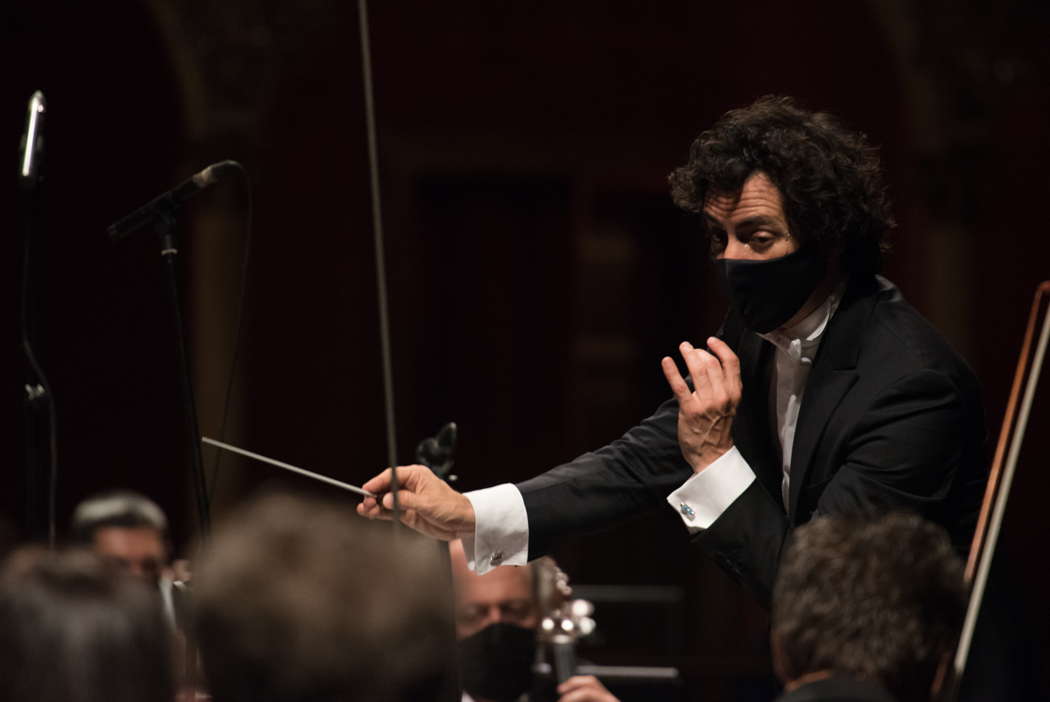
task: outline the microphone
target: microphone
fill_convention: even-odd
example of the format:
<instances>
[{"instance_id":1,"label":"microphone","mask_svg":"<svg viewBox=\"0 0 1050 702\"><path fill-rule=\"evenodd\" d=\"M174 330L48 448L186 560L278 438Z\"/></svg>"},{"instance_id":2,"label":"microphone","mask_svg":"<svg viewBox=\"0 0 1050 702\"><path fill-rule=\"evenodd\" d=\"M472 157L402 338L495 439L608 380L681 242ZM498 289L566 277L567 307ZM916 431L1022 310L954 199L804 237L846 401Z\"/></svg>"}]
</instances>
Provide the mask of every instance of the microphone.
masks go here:
<instances>
[{"instance_id":1,"label":"microphone","mask_svg":"<svg viewBox=\"0 0 1050 702\"><path fill-rule=\"evenodd\" d=\"M24 187L30 188L36 185L40 177L40 164L43 148L43 125L46 109L46 105L43 93L39 90L34 92L29 101L25 132L22 141L22 157L20 167L20 181Z\"/></svg>"},{"instance_id":2,"label":"microphone","mask_svg":"<svg viewBox=\"0 0 1050 702\"><path fill-rule=\"evenodd\" d=\"M208 166L167 192L157 197L109 226L107 230L112 240L117 241L126 237L162 216L171 213L185 202L203 190L216 183L226 171L242 168L236 161L226 160Z\"/></svg>"}]
</instances>

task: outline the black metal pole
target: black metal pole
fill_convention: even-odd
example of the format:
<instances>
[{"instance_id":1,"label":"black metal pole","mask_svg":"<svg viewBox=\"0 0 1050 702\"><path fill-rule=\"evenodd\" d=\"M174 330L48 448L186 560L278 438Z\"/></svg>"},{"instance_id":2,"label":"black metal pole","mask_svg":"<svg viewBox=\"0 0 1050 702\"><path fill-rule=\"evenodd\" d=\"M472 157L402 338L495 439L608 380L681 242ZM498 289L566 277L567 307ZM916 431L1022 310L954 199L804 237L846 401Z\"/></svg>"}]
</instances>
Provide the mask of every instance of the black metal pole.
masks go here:
<instances>
[{"instance_id":1,"label":"black metal pole","mask_svg":"<svg viewBox=\"0 0 1050 702\"><path fill-rule=\"evenodd\" d=\"M180 386L190 449L193 484L199 519L200 539L205 542L210 532L210 521L208 499L203 463L199 424L191 377L179 296L177 261L178 251L176 239L176 224L173 214L167 212L158 219L161 253L167 272L168 290L173 318L177 349Z\"/></svg>"}]
</instances>

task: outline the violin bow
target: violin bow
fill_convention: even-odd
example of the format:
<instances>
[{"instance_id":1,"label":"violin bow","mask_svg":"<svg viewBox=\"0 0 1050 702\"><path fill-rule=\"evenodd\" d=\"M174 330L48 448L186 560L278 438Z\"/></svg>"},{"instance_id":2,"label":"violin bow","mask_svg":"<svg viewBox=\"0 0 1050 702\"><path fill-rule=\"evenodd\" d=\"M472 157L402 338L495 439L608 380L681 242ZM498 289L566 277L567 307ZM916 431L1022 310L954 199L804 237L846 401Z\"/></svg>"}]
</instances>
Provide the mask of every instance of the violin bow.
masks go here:
<instances>
[{"instance_id":1,"label":"violin bow","mask_svg":"<svg viewBox=\"0 0 1050 702\"><path fill-rule=\"evenodd\" d=\"M1031 409L1045 359L1050 332L1050 280L1037 285L1014 378L965 571L965 579L971 590L965 618L950 670L943 666L938 675L944 680L937 697L943 702L952 702L957 699L992 563Z\"/></svg>"}]
</instances>

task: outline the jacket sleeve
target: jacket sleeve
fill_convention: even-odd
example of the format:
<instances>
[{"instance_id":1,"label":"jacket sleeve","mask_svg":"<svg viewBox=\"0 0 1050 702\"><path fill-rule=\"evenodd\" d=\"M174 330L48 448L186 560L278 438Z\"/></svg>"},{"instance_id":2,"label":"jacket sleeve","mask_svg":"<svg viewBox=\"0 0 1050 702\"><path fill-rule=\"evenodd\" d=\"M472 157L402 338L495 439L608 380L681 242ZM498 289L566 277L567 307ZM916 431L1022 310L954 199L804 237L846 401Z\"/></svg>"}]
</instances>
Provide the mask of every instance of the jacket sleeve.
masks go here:
<instances>
[{"instance_id":1,"label":"jacket sleeve","mask_svg":"<svg viewBox=\"0 0 1050 702\"><path fill-rule=\"evenodd\" d=\"M677 401L672 398L660 406L655 413L615 441L598 450L584 454L572 461L517 485L522 494L528 515L530 560L548 553L560 537L609 527L656 505L665 505L667 495L685 481L692 473L680 452L677 440Z\"/></svg>"},{"instance_id":2,"label":"jacket sleeve","mask_svg":"<svg viewBox=\"0 0 1050 702\"><path fill-rule=\"evenodd\" d=\"M959 471L976 452L967 450L984 437L974 426L962 394L947 375L927 369L901 378L874 397L833 457L832 471L822 472L825 482L801 486L804 491L819 491L816 513L864 517L897 510L913 511L951 528L955 515L950 500ZM757 481L708 528L693 538L712 552L723 567L756 590L762 600L768 604L781 555L792 528L781 505Z\"/></svg>"}]
</instances>

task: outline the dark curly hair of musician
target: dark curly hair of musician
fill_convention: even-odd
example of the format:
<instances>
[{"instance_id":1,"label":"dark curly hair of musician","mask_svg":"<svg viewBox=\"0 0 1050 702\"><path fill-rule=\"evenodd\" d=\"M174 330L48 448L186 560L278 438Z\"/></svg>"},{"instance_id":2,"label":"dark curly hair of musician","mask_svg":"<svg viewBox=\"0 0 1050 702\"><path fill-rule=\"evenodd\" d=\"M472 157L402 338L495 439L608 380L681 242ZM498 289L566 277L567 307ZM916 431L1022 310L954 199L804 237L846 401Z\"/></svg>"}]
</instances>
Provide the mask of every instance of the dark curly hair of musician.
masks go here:
<instances>
[{"instance_id":1,"label":"dark curly hair of musician","mask_svg":"<svg viewBox=\"0 0 1050 702\"><path fill-rule=\"evenodd\" d=\"M688 163L674 170L669 177L673 200L684 210L700 214L710 195L738 195L748 177L755 172L765 173L782 194L784 209L791 232L803 246L814 243L827 253L840 250L843 272L853 275L871 275L879 271L883 255L888 249L887 232L895 226L876 148L869 145L865 135L845 129L831 114L804 110L790 97L764 96L747 107L728 111L713 127L704 132L691 144Z\"/></svg>"},{"instance_id":2,"label":"dark curly hair of musician","mask_svg":"<svg viewBox=\"0 0 1050 702\"><path fill-rule=\"evenodd\" d=\"M944 529L913 514L892 513L875 520L822 516L796 529L782 559L774 589L771 623L775 665L785 683L823 672L878 682L898 699L928 699L936 669L942 657L956 645L967 603L962 565Z\"/></svg>"}]
</instances>

